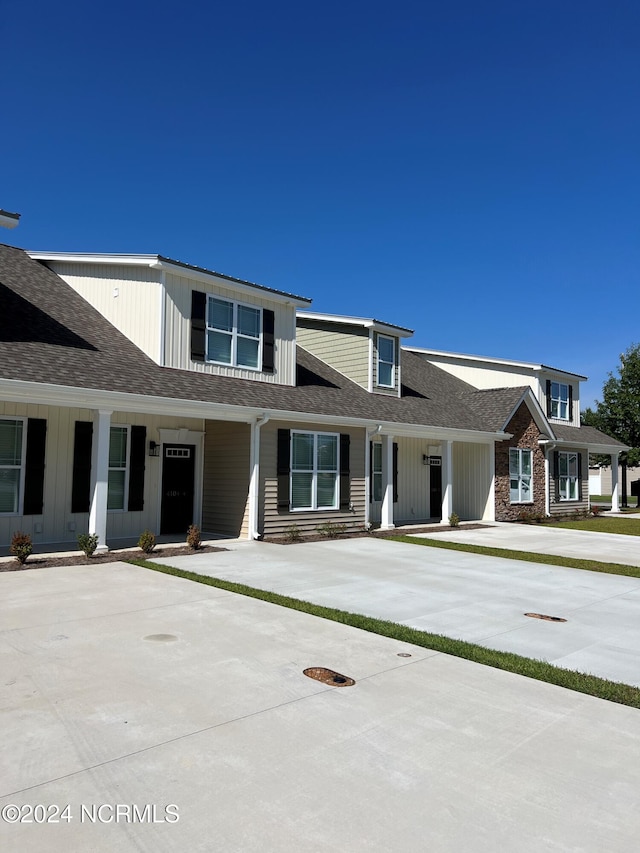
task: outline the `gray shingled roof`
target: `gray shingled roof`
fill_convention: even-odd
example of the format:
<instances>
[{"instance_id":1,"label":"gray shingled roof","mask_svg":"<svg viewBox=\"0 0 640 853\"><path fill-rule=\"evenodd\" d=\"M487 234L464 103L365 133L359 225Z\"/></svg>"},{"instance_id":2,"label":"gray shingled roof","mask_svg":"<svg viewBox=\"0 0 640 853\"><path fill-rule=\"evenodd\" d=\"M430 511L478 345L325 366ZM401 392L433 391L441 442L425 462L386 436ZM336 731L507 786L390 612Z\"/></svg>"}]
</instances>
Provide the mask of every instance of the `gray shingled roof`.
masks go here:
<instances>
[{"instance_id":1,"label":"gray shingled roof","mask_svg":"<svg viewBox=\"0 0 640 853\"><path fill-rule=\"evenodd\" d=\"M593 427L587 426L574 427L567 425L560 425L553 423L552 425L553 431L558 440L575 443L579 442L586 446L601 445L614 446L622 448L626 447L623 443L605 434Z\"/></svg>"},{"instance_id":2,"label":"gray shingled roof","mask_svg":"<svg viewBox=\"0 0 640 853\"><path fill-rule=\"evenodd\" d=\"M481 415L463 401L461 392L472 387L409 353L403 363L404 398L400 399L382 395L372 395L298 346L298 386L294 387L160 367L142 352L57 275L43 264L32 259L21 249L0 245L0 316L4 321L0 330L0 377L98 390L125 392L171 399L180 399L324 415L471 430L486 430Z\"/></svg>"},{"instance_id":3,"label":"gray shingled roof","mask_svg":"<svg viewBox=\"0 0 640 853\"><path fill-rule=\"evenodd\" d=\"M474 390L464 396L465 402L482 414L488 429L498 430L502 429L512 412L527 390L529 390L529 386L519 386L490 389Z\"/></svg>"}]
</instances>

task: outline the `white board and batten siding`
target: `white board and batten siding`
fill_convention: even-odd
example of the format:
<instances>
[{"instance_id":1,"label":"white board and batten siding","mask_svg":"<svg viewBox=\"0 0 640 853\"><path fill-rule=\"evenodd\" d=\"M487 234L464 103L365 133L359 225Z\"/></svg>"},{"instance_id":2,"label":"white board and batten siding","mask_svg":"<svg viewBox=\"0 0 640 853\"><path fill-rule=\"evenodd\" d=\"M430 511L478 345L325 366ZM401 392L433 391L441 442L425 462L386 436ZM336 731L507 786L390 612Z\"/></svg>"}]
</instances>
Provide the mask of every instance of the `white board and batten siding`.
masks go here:
<instances>
[{"instance_id":1,"label":"white board and batten siding","mask_svg":"<svg viewBox=\"0 0 640 853\"><path fill-rule=\"evenodd\" d=\"M152 359L158 361L160 348L161 308L160 272L144 266L129 266L109 264L88 264L52 261L47 264L55 272L110 322Z\"/></svg>"},{"instance_id":2,"label":"white board and batten siding","mask_svg":"<svg viewBox=\"0 0 640 853\"><path fill-rule=\"evenodd\" d=\"M269 299L268 293L255 288L255 291L235 290L232 283L220 279L217 285L183 276L166 273L165 312L165 366L205 373L279 384L295 385L296 378L295 355L295 305ZM260 308L265 308L275 312L275 369L273 374L245 368L192 361L190 344L191 334L191 298L194 290Z\"/></svg>"},{"instance_id":3,"label":"white board and batten siding","mask_svg":"<svg viewBox=\"0 0 640 853\"><path fill-rule=\"evenodd\" d=\"M250 450L251 428L248 424L217 421L207 421L205 433L203 507L202 529L211 533L244 538L248 536L250 466Z\"/></svg>"},{"instance_id":4,"label":"white board and batten siding","mask_svg":"<svg viewBox=\"0 0 640 853\"><path fill-rule=\"evenodd\" d=\"M398 501L394 505L394 524L402 524L421 523L429 520L430 515L429 486L430 467L422 462L423 455L429 455L429 449L434 443L424 439L410 438L397 438L398 450ZM373 521L380 521L377 516Z\"/></svg>"},{"instance_id":5,"label":"white board and batten siding","mask_svg":"<svg viewBox=\"0 0 640 853\"><path fill-rule=\"evenodd\" d=\"M453 442L452 451L453 475L453 511L463 520L475 520L491 518L492 509L489 505L492 479L490 448L489 444L459 442Z\"/></svg>"},{"instance_id":6,"label":"white board and batten siding","mask_svg":"<svg viewBox=\"0 0 640 853\"><path fill-rule=\"evenodd\" d=\"M315 533L318 526L327 522L347 525L348 530L362 530L364 525L366 492L365 483L365 450L366 434L364 429L337 427L331 425L269 421L261 430L260 471L260 486L261 494L264 498L260 508L259 527L264 536L276 536L285 534L289 526L296 525L300 533ZM350 435L350 499L354 510L331 510L278 512L277 444L278 428L293 430L297 429L309 432L346 433Z\"/></svg>"},{"instance_id":7,"label":"white board and batten siding","mask_svg":"<svg viewBox=\"0 0 640 853\"><path fill-rule=\"evenodd\" d=\"M54 543L69 542L75 547L77 534L88 531L88 513L71 513L71 504L75 421L93 421L93 411L86 409L0 402L0 416L46 419L47 427L45 453L44 494L44 509L41 515L10 516L0 515L0 546L8 545L14 532L20 530L30 534L36 548L39 543ZM107 540L136 537L146 528L158 534L159 513L161 458L147 456L145 462L144 509L138 512L109 511L107 519ZM160 441L159 428L174 429L186 428L196 431L204 429L202 420L163 416L159 417L115 411L111 419L111 424L144 425L147 429L147 447L150 440Z\"/></svg>"},{"instance_id":8,"label":"white board and batten siding","mask_svg":"<svg viewBox=\"0 0 640 853\"><path fill-rule=\"evenodd\" d=\"M368 391L369 383L370 337L369 329L357 326L343 326L338 328L334 325L322 321L299 318L297 332L299 345Z\"/></svg>"}]
</instances>

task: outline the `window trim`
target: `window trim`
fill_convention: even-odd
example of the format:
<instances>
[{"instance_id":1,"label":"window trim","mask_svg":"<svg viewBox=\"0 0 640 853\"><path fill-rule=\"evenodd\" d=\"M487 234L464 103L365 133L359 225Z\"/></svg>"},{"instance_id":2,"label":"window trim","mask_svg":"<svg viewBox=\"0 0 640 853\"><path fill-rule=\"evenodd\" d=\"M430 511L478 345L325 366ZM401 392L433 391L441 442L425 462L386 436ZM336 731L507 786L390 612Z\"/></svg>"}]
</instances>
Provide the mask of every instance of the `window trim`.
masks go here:
<instances>
[{"instance_id":1,"label":"window trim","mask_svg":"<svg viewBox=\"0 0 640 853\"><path fill-rule=\"evenodd\" d=\"M297 429L291 429L290 434L289 463L289 512L318 512L339 510L340 506L340 434L323 431L312 431ZM294 435L313 436L313 466L311 470L294 469ZM301 507L293 507L293 476L297 473L312 473L311 492L311 506ZM336 439L336 462L335 469L331 471L318 471L318 460L317 456L318 446L318 439L321 435ZM335 475L334 496L334 502L332 506L324 506L318 507L317 478L318 473L331 473Z\"/></svg>"},{"instance_id":2,"label":"window trim","mask_svg":"<svg viewBox=\"0 0 640 853\"><path fill-rule=\"evenodd\" d=\"M569 383L565 383L551 380L549 388L549 407L550 417L555 420L570 421L570 416L571 390ZM558 412L560 412L562 404L566 406L566 417L559 414L553 414L553 407L555 402L558 407ZM562 400L562 389L566 387L566 400ZM558 396L554 396L553 391L554 385L558 387Z\"/></svg>"},{"instance_id":3,"label":"window trim","mask_svg":"<svg viewBox=\"0 0 640 853\"><path fill-rule=\"evenodd\" d=\"M509 469L508 473L509 481L509 487L510 505L530 504L534 504L534 485L533 468L534 462L532 449L528 448L509 447ZM530 477L530 497L526 500L522 500L522 463L523 453L528 453L530 457L530 465L531 475L524 475ZM512 452L518 452L518 490L519 498L515 501L511 495L511 456Z\"/></svg>"},{"instance_id":4,"label":"window trim","mask_svg":"<svg viewBox=\"0 0 640 853\"><path fill-rule=\"evenodd\" d=\"M395 389L396 385L396 339L390 336L378 333L376 340L376 385L381 388ZM391 362L381 359L379 345L381 340L388 340L392 343L393 359ZM380 382L380 363L385 364L391 364L391 384Z\"/></svg>"},{"instance_id":5,"label":"window trim","mask_svg":"<svg viewBox=\"0 0 640 853\"><path fill-rule=\"evenodd\" d=\"M22 426L21 451L21 460L19 466L13 465L0 465L0 468L10 470L20 469L20 473L18 489L17 511L6 512L0 511L0 518L8 518L22 516L24 508L25 482L26 474L26 458L27 442L28 420L27 416L0 416L0 421L21 422Z\"/></svg>"},{"instance_id":6,"label":"window trim","mask_svg":"<svg viewBox=\"0 0 640 853\"><path fill-rule=\"evenodd\" d=\"M111 440L111 432L115 429L126 429L126 462L124 467L125 475L123 490L123 508L108 508L109 498L109 488L108 490L109 474L112 471L120 471L124 469L119 467L115 468L108 464L107 477L107 508L108 513L121 513L128 512L128 505L129 487L131 464L131 424L126 424L112 423L110 426L110 442Z\"/></svg>"},{"instance_id":7,"label":"window trim","mask_svg":"<svg viewBox=\"0 0 640 853\"><path fill-rule=\"evenodd\" d=\"M579 459L580 455L580 451L557 451L558 455L557 460L557 480L558 502L576 502L580 501L580 464ZM561 480L567 480L567 487L573 480L575 484L576 497L562 496ZM563 476L560 472L561 464L560 460L562 456L567 456L567 475ZM575 464L576 468L576 472L575 477L569 474L570 467L569 456L576 456Z\"/></svg>"},{"instance_id":8,"label":"window trim","mask_svg":"<svg viewBox=\"0 0 640 853\"><path fill-rule=\"evenodd\" d=\"M205 363L213 364L257 372L262 372L263 344L264 335L263 328L263 308L258 306L232 299L213 293L206 293L206 299L204 329L205 337ZM219 329L208 325L210 300L229 303L232 307L232 327L231 331ZM231 362L220 361L210 358L208 351L209 331L230 335L231 339ZM241 306L258 312L258 338L242 334L238 330L238 310ZM254 367L237 363L237 346L238 338L258 341L257 360L257 365Z\"/></svg>"}]
</instances>

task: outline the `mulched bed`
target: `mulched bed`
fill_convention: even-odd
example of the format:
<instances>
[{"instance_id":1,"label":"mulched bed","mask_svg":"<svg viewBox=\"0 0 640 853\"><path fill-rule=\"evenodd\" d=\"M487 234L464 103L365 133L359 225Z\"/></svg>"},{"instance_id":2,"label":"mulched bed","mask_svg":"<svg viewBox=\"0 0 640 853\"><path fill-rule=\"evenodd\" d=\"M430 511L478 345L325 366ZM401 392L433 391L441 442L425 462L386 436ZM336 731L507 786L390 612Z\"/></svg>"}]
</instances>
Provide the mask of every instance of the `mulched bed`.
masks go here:
<instances>
[{"instance_id":1,"label":"mulched bed","mask_svg":"<svg viewBox=\"0 0 640 853\"><path fill-rule=\"evenodd\" d=\"M16 571L45 568L59 566L93 565L135 559L146 559L152 561L159 558L226 551L226 548L213 546L203 546L195 551L186 545L178 547L156 547L152 553L147 554L140 550L115 550L88 557L83 554L76 556L38 556L37 554L30 556L25 564L21 564L16 560L0 562L0 572Z\"/></svg>"}]
</instances>

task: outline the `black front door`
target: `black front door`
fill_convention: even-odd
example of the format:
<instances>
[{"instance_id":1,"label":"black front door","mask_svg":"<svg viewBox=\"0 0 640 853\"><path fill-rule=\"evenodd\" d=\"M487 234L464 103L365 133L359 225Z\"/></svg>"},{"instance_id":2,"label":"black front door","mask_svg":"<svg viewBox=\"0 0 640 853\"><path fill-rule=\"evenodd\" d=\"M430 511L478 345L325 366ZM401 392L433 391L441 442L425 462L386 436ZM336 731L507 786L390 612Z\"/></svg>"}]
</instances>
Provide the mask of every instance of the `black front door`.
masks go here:
<instances>
[{"instance_id":1,"label":"black front door","mask_svg":"<svg viewBox=\"0 0 640 853\"><path fill-rule=\"evenodd\" d=\"M161 511L161 533L166 534L178 533L186 535L188 527L193 523L194 488L195 470L195 445L164 444L163 450L162 492Z\"/></svg>"},{"instance_id":2,"label":"black front door","mask_svg":"<svg viewBox=\"0 0 640 853\"><path fill-rule=\"evenodd\" d=\"M442 464L441 457L432 457L430 459L430 517L433 518L441 519L442 515Z\"/></svg>"}]
</instances>

